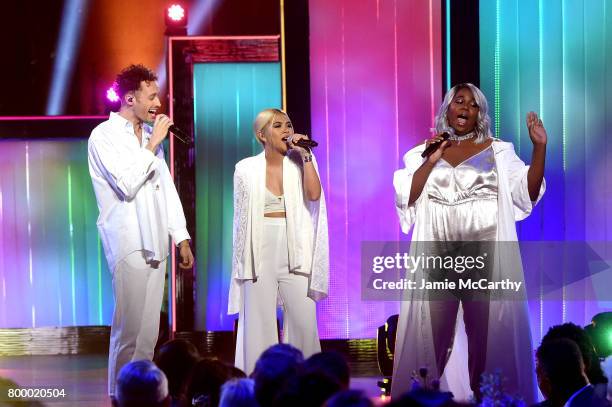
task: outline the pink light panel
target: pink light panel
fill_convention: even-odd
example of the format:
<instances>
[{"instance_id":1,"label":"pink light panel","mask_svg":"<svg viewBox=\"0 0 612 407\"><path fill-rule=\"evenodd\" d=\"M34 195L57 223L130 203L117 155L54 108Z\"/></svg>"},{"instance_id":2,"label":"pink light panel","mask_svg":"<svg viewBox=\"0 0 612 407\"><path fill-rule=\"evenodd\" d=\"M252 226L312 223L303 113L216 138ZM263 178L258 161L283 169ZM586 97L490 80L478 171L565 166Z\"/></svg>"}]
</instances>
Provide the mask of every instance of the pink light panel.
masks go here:
<instances>
[{"instance_id":1,"label":"pink light panel","mask_svg":"<svg viewBox=\"0 0 612 407\"><path fill-rule=\"evenodd\" d=\"M401 158L406 151L429 136L434 114L442 96L441 10L439 1L407 0L397 1L364 0L358 2L347 0L310 0L311 101L313 138L322 141L316 152L328 205L331 267L329 298L319 304L319 329L322 338L372 338L388 316L398 312L398 303L363 302L360 293L360 246L362 241L407 239L400 232L394 207L393 172L402 165Z\"/></svg>"}]
</instances>

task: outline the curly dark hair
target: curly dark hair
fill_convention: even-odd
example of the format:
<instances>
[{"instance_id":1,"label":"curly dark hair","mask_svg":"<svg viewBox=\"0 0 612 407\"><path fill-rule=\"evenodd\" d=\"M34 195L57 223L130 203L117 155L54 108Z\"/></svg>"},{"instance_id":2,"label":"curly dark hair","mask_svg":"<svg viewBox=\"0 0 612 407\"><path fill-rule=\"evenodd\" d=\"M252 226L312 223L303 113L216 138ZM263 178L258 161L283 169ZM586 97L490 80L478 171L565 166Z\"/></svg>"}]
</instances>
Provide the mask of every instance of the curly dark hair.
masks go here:
<instances>
[{"instance_id":1,"label":"curly dark hair","mask_svg":"<svg viewBox=\"0 0 612 407\"><path fill-rule=\"evenodd\" d=\"M575 324L570 322L551 327L542 339L542 344L559 339L568 339L574 341L578 346L581 352L585 366L586 373L589 379L592 384L607 383L608 381L601 367L599 359L597 355L593 344L590 338L583 328Z\"/></svg>"},{"instance_id":2,"label":"curly dark hair","mask_svg":"<svg viewBox=\"0 0 612 407\"><path fill-rule=\"evenodd\" d=\"M158 79L154 71L141 64L132 64L121 71L117 76L114 85L115 90L119 97L122 98L129 92L133 92L140 89L140 84L142 81L149 82L155 81Z\"/></svg>"}]
</instances>

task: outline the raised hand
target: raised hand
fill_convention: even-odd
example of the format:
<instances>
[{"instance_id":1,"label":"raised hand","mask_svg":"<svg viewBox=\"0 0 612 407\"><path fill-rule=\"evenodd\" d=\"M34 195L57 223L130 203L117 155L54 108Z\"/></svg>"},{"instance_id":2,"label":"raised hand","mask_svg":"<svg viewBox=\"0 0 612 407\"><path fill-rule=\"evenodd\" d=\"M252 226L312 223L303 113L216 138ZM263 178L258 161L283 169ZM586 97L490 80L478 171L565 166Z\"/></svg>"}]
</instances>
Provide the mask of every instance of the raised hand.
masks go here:
<instances>
[{"instance_id":1,"label":"raised hand","mask_svg":"<svg viewBox=\"0 0 612 407\"><path fill-rule=\"evenodd\" d=\"M529 135L532 142L534 146L539 145L546 145L547 141L547 133L541 120L535 112L528 112L526 118L526 123L529 131Z\"/></svg>"}]
</instances>

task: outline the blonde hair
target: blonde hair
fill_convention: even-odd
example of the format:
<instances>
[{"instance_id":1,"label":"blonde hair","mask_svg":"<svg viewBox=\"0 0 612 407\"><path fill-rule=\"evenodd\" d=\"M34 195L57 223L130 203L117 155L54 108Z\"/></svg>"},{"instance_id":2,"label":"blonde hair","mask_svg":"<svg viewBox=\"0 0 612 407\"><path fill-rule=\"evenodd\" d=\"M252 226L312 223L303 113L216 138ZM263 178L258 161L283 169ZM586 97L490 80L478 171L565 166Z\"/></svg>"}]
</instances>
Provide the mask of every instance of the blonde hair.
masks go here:
<instances>
[{"instance_id":1,"label":"blonde hair","mask_svg":"<svg viewBox=\"0 0 612 407\"><path fill-rule=\"evenodd\" d=\"M453 99L458 91L466 88L470 90L479 108L479 111L475 128L474 130L476 134L475 143L481 143L492 136L490 129L491 120L488 114L488 103L486 97L478 87L470 83L464 83L456 85L447 92L435 118L435 123L436 133L441 133L449 130L450 127L448 123L447 116L448 109Z\"/></svg>"},{"instance_id":2,"label":"blonde hair","mask_svg":"<svg viewBox=\"0 0 612 407\"><path fill-rule=\"evenodd\" d=\"M273 122L274 119L277 114L281 114L288 117L287 113L279 109L275 108L269 108L265 109L258 113L253 123L253 132L256 139L260 144L264 144L258 137L258 133L263 132L264 129Z\"/></svg>"}]
</instances>

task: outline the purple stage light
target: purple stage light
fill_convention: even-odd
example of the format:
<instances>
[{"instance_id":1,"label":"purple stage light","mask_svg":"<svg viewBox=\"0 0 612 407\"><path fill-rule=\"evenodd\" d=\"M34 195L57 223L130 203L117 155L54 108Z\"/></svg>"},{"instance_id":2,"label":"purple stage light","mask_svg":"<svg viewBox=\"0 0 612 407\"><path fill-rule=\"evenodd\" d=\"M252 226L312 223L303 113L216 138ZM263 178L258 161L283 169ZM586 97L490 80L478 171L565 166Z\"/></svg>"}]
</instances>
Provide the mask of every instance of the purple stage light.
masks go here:
<instances>
[{"instance_id":1,"label":"purple stage light","mask_svg":"<svg viewBox=\"0 0 612 407\"><path fill-rule=\"evenodd\" d=\"M114 103L119 101L119 97L116 92L114 88L114 87L111 86L106 92L106 96L109 101Z\"/></svg>"}]
</instances>

